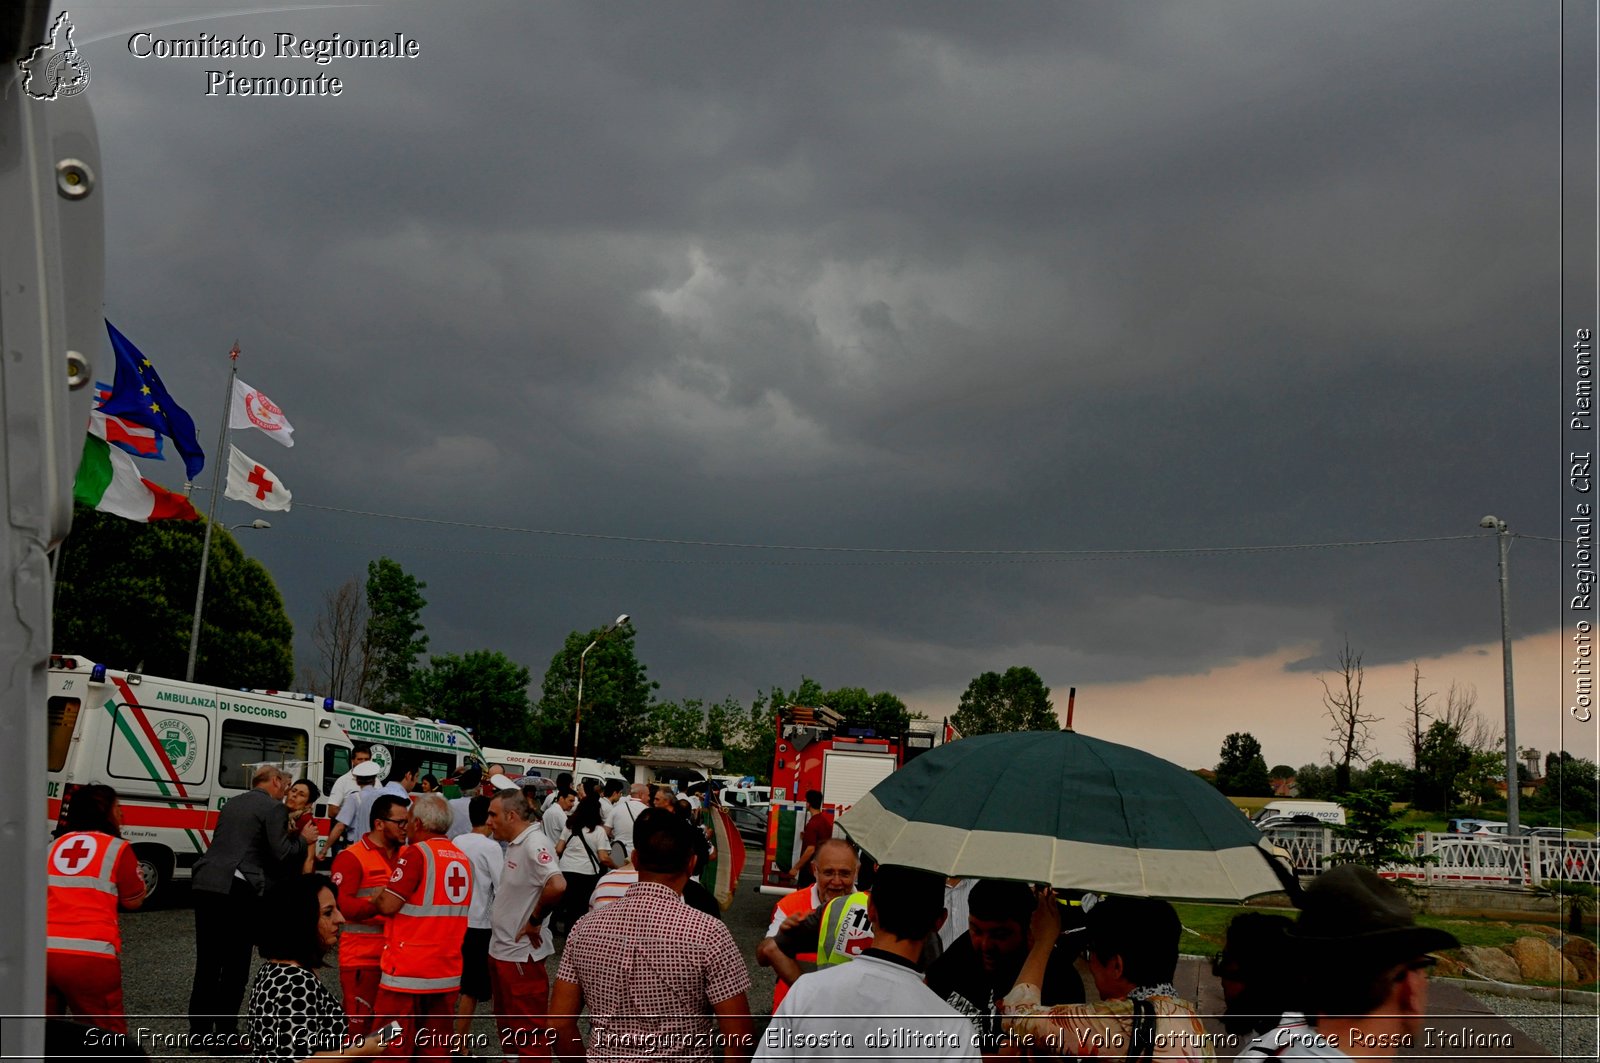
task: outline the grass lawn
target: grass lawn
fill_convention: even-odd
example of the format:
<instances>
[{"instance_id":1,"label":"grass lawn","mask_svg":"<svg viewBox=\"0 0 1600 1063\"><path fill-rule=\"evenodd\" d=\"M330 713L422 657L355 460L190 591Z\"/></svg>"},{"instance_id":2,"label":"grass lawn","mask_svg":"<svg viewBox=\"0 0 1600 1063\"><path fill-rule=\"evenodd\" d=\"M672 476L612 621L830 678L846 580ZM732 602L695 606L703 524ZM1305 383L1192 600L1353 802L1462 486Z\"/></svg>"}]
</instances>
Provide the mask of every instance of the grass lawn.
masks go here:
<instances>
[{"instance_id":1,"label":"grass lawn","mask_svg":"<svg viewBox=\"0 0 1600 1063\"><path fill-rule=\"evenodd\" d=\"M1181 939L1180 951L1191 954L1210 955L1220 951L1224 943L1227 925L1237 915L1245 911L1260 911L1294 918L1298 915L1293 908L1272 908L1249 906L1176 903L1175 908L1185 929ZM1548 924L1522 924L1500 920L1456 918L1422 915L1417 918L1418 924L1444 929L1451 933L1466 946L1502 947L1511 945L1517 938L1527 936L1543 937L1536 928L1542 926L1548 930Z\"/></svg>"}]
</instances>

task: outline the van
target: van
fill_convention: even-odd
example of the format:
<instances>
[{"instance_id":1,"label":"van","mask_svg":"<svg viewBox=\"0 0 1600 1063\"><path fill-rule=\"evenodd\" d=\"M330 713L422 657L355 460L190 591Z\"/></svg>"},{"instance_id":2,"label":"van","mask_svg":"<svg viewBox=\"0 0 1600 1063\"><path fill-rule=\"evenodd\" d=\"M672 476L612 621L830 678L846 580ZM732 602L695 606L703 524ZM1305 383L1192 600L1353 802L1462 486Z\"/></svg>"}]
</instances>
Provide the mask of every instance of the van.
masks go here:
<instances>
[{"instance_id":1,"label":"van","mask_svg":"<svg viewBox=\"0 0 1600 1063\"><path fill-rule=\"evenodd\" d=\"M1329 801L1276 799L1261 808L1251 821L1259 830L1272 826L1283 826L1295 824L1296 819L1306 823L1305 817L1331 825L1342 825L1346 823L1345 811L1336 803Z\"/></svg>"},{"instance_id":2,"label":"van","mask_svg":"<svg viewBox=\"0 0 1600 1063\"><path fill-rule=\"evenodd\" d=\"M537 775L552 779L564 772L572 774L575 780L595 778L603 782L615 780L627 784L622 769L617 765L584 757L577 758L574 772L574 758L570 755L549 755L486 747L482 751L486 763L497 763L504 766L509 777Z\"/></svg>"},{"instance_id":3,"label":"van","mask_svg":"<svg viewBox=\"0 0 1600 1063\"><path fill-rule=\"evenodd\" d=\"M313 702L118 671L74 655L51 655L45 707L48 715L47 814L59 825L74 790L86 784L106 784L117 790L123 811L122 835L131 845L149 896L157 895L168 881L189 878L194 862L208 847L221 807L250 788L253 772L263 764L279 765L298 777L325 778L335 765L348 763L352 742L333 714ZM313 814L324 818L327 808L319 802Z\"/></svg>"}]
</instances>

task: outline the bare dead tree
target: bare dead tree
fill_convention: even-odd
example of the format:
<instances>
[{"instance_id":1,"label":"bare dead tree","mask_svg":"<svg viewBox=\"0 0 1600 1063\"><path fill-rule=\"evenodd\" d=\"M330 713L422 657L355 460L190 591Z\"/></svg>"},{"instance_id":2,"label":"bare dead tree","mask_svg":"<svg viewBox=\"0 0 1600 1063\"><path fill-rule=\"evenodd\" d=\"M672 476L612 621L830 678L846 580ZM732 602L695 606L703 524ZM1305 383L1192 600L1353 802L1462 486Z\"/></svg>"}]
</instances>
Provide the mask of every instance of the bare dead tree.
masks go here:
<instances>
[{"instance_id":1,"label":"bare dead tree","mask_svg":"<svg viewBox=\"0 0 1600 1063\"><path fill-rule=\"evenodd\" d=\"M1411 714L1406 726L1406 734L1412 746L1413 752L1413 771L1420 770L1422 741L1426 730L1422 720L1431 719L1431 714L1427 712L1426 705L1434 697L1436 692L1421 693L1420 688L1421 676L1419 662L1413 661L1413 696L1408 707Z\"/></svg>"},{"instance_id":2,"label":"bare dead tree","mask_svg":"<svg viewBox=\"0 0 1600 1063\"><path fill-rule=\"evenodd\" d=\"M1485 719L1476 709L1477 691L1472 684L1458 684L1453 682L1447 693L1445 706L1439 718L1453 728L1459 740L1465 745L1477 752L1495 751L1503 748L1503 732L1493 721Z\"/></svg>"},{"instance_id":3,"label":"bare dead tree","mask_svg":"<svg viewBox=\"0 0 1600 1063\"><path fill-rule=\"evenodd\" d=\"M363 703L369 673L366 647L367 609L365 589L353 578L324 595L323 608L316 619L312 635L318 654L323 690L337 699Z\"/></svg>"},{"instance_id":4,"label":"bare dead tree","mask_svg":"<svg viewBox=\"0 0 1600 1063\"><path fill-rule=\"evenodd\" d=\"M1362 710L1362 689L1364 678L1363 655L1351 649L1347 639L1336 660L1340 674L1333 683L1321 675L1316 676L1324 691L1325 712L1331 723L1329 740L1334 752L1336 787L1340 792L1349 792L1352 762L1365 762L1372 757L1371 725L1383 718Z\"/></svg>"}]
</instances>

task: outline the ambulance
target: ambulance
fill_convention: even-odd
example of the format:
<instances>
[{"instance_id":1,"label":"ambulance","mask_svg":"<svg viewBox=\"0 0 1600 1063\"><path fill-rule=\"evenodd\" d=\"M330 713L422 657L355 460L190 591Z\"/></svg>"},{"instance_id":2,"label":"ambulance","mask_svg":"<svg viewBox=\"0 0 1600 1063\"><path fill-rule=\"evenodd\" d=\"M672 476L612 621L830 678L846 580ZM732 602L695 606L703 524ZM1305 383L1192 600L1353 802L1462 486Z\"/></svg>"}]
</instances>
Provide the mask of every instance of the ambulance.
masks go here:
<instances>
[{"instance_id":1,"label":"ambulance","mask_svg":"<svg viewBox=\"0 0 1600 1063\"><path fill-rule=\"evenodd\" d=\"M366 747L387 771L411 768L443 778L469 757L482 755L466 730L434 721L385 714L314 695L217 687L116 670L81 657L64 654L51 656L47 693L48 729L47 792L49 815L58 825L75 789L86 784L106 784L117 790L123 809L123 837L132 845L150 896L172 881L189 879L195 861L209 847L219 812L228 800L247 791L254 771L265 763L318 782L323 794L349 766L353 750ZM313 808L323 834L329 830L324 802Z\"/></svg>"},{"instance_id":2,"label":"ambulance","mask_svg":"<svg viewBox=\"0 0 1600 1063\"><path fill-rule=\"evenodd\" d=\"M484 762L504 765L511 778L532 775L553 779L561 772L571 773L575 779L594 778L604 782L612 779L625 781L622 769L617 765L582 757L576 760L578 770L574 771L574 759L570 756L548 755L485 747L482 751Z\"/></svg>"}]
</instances>

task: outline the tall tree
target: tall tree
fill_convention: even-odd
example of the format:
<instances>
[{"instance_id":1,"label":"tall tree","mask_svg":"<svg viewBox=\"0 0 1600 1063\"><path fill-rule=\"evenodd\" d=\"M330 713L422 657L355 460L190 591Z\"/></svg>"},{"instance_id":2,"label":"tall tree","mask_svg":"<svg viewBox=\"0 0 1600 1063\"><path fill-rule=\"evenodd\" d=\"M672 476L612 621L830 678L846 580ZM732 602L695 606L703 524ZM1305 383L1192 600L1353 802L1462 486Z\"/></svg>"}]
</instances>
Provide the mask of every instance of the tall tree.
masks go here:
<instances>
[{"instance_id":1,"label":"tall tree","mask_svg":"<svg viewBox=\"0 0 1600 1063\"><path fill-rule=\"evenodd\" d=\"M565 752L571 746L577 703L580 657L590 642L598 642L584 662L580 754L611 762L637 753L649 732L649 712L654 692L660 685L648 678L646 667L636 657L634 646L635 628L625 625L602 635L604 629L571 632L547 669L533 723L533 737L541 752Z\"/></svg>"},{"instance_id":2,"label":"tall tree","mask_svg":"<svg viewBox=\"0 0 1600 1063\"><path fill-rule=\"evenodd\" d=\"M72 530L57 560L53 649L78 654L116 668L180 679L186 671L204 529L204 521L135 522L76 505ZM257 561L246 556L226 528L217 524L213 530L195 681L231 687L287 688L293 680L292 627L271 574Z\"/></svg>"},{"instance_id":3,"label":"tall tree","mask_svg":"<svg viewBox=\"0 0 1600 1063\"><path fill-rule=\"evenodd\" d=\"M704 703L701 699L688 698L681 701L659 701L650 706L648 726L645 741L652 745L682 748L721 748L711 744L707 734L707 722Z\"/></svg>"},{"instance_id":4,"label":"tall tree","mask_svg":"<svg viewBox=\"0 0 1600 1063\"><path fill-rule=\"evenodd\" d=\"M498 651L482 650L432 656L427 666L416 671L413 682L415 703L425 714L470 728L479 744L517 749L524 748L531 728L530 670Z\"/></svg>"},{"instance_id":5,"label":"tall tree","mask_svg":"<svg viewBox=\"0 0 1600 1063\"><path fill-rule=\"evenodd\" d=\"M1413 691L1410 703L1406 707L1411 716L1406 723L1406 734L1412 748L1412 769L1420 772L1423 737L1427 729L1424 721L1432 718L1426 707L1428 702L1435 696L1435 692L1423 693L1420 688L1421 679L1419 663L1413 661Z\"/></svg>"},{"instance_id":6,"label":"tall tree","mask_svg":"<svg viewBox=\"0 0 1600 1063\"><path fill-rule=\"evenodd\" d=\"M334 590L324 593L323 606L314 623L312 639L319 658L311 686L341 700L365 704L369 669L367 655L367 603L362 588L356 579L351 578Z\"/></svg>"},{"instance_id":7,"label":"tall tree","mask_svg":"<svg viewBox=\"0 0 1600 1063\"><path fill-rule=\"evenodd\" d=\"M909 726L911 715L903 701L891 692L883 691L869 694L863 687L840 687L823 694L822 703L838 712L848 721L856 725L873 728L881 737L898 738Z\"/></svg>"},{"instance_id":8,"label":"tall tree","mask_svg":"<svg viewBox=\"0 0 1600 1063\"><path fill-rule=\"evenodd\" d=\"M1331 724L1329 740L1333 748L1337 790L1342 793L1350 789L1352 763L1368 761L1372 754L1371 724L1383 719L1363 710L1362 695L1364 672L1361 653L1354 651L1346 640L1337 657L1338 675L1332 683L1321 674L1317 677L1324 690L1323 699L1326 714Z\"/></svg>"},{"instance_id":9,"label":"tall tree","mask_svg":"<svg viewBox=\"0 0 1600 1063\"><path fill-rule=\"evenodd\" d=\"M1231 796L1270 796L1272 792L1268 771L1259 741L1250 733L1236 732L1226 736L1220 751L1220 759L1216 769L1216 785L1222 792Z\"/></svg>"},{"instance_id":10,"label":"tall tree","mask_svg":"<svg viewBox=\"0 0 1600 1063\"><path fill-rule=\"evenodd\" d=\"M427 585L405 572L400 564L386 556L369 562L366 587L367 615L365 647L368 680L363 692L367 705L383 711L408 712L414 702L412 684L419 656L427 650L428 638L424 632L420 614L427 603L421 592Z\"/></svg>"},{"instance_id":11,"label":"tall tree","mask_svg":"<svg viewBox=\"0 0 1600 1063\"><path fill-rule=\"evenodd\" d=\"M974 678L962 694L952 722L967 736L1001 732L1040 730L1059 730L1060 726L1049 697L1049 689L1034 670L1025 666L1012 666L1004 673L986 672Z\"/></svg>"}]
</instances>

